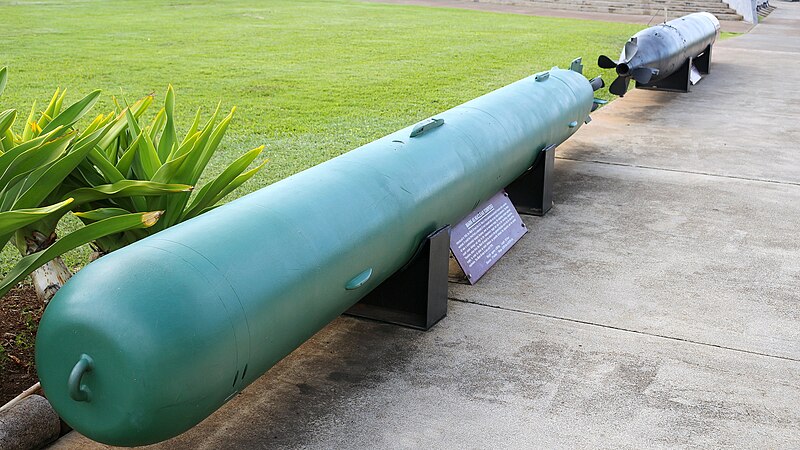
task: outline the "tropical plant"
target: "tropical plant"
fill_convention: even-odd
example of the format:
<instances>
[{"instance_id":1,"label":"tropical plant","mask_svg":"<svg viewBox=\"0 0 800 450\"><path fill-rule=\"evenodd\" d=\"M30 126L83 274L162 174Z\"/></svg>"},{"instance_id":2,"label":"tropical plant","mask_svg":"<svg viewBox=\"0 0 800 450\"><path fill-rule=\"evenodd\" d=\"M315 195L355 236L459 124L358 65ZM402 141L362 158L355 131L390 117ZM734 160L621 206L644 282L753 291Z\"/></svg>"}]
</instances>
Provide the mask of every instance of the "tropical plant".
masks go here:
<instances>
[{"instance_id":1,"label":"tropical plant","mask_svg":"<svg viewBox=\"0 0 800 450\"><path fill-rule=\"evenodd\" d=\"M92 153L87 162L93 165L93 171L81 166L78 175L72 181L89 188L101 184L127 180L173 184L196 185L219 146L235 112L235 108L217 123L219 115L219 105L207 121L201 125L201 113L199 109L182 140L176 131L175 96L173 88L169 86L166 93L164 105L150 122L143 125L141 115L152 102L152 96L148 96L127 107L117 106L114 118L102 117L96 119L100 124L107 123L111 130L97 143L97 151ZM249 165L262 153L264 147L260 146L244 153L218 175L204 184L192 197L190 191L168 196L157 196L146 198L103 198L80 207L86 212L76 212L77 216L87 224L135 212L164 210L164 216L151 228L130 230L98 238L92 245L99 256L214 208L222 199L252 177L265 165L266 160L248 170Z\"/></svg>"},{"instance_id":2,"label":"tropical plant","mask_svg":"<svg viewBox=\"0 0 800 450\"><path fill-rule=\"evenodd\" d=\"M12 130L17 114L15 109L0 112L0 248L11 240L23 257L0 283L0 297L28 274L32 274L35 288L42 299L47 301L72 274L59 256L65 252L108 235L153 226L164 213L160 210L138 211L94 221L91 225L76 230L58 240L55 232L58 222L67 212L99 201L129 198L143 198L178 193L187 193L192 189L190 185L148 182L120 179L113 182L86 187L69 182L81 168L86 168L90 160L99 160L97 147L114 127L98 119L80 133L73 125L97 102L100 92L96 90L62 111L65 92L58 89L37 121L35 103L19 135ZM0 70L0 95L4 89L8 75L7 67Z\"/></svg>"}]
</instances>

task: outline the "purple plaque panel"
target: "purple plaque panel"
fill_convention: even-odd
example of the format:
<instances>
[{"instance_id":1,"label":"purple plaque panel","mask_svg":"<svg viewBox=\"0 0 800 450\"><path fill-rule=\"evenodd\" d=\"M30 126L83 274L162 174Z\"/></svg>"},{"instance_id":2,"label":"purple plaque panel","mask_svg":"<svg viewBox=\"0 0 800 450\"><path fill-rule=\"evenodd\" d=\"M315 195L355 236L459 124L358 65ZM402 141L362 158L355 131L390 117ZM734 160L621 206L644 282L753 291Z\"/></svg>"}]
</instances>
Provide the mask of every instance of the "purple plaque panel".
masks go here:
<instances>
[{"instance_id":1,"label":"purple plaque panel","mask_svg":"<svg viewBox=\"0 0 800 450\"><path fill-rule=\"evenodd\" d=\"M452 229L450 246L454 256L464 272L470 284L474 284L528 231L515 208L504 191L500 191L486 202L479 206Z\"/></svg>"}]
</instances>

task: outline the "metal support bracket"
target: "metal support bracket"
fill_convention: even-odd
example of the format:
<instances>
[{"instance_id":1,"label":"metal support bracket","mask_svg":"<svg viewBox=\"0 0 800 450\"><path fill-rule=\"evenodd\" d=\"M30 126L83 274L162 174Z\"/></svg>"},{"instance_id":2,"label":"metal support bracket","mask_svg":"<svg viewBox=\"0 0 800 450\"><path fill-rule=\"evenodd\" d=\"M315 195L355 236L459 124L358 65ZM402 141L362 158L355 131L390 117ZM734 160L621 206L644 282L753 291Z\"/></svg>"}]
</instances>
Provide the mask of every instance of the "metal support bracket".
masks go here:
<instances>
[{"instance_id":1,"label":"metal support bracket","mask_svg":"<svg viewBox=\"0 0 800 450\"><path fill-rule=\"evenodd\" d=\"M712 50L712 46L710 43L706 48L700 55L695 58L693 62L700 74L705 75L710 74L710 66Z\"/></svg>"},{"instance_id":2,"label":"metal support bracket","mask_svg":"<svg viewBox=\"0 0 800 450\"><path fill-rule=\"evenodd\" d=\"M642 89L659 90L664 91L683 92L685 93L690 91L691 81L691 76L693 64L693 58L690 57L671 75L655 83L643 84L636 82L636 89Z\"/></svg>"},{"instance_id":3,"label":"metal support bracket","mask_svg":"<svg viewBox=\"0 0 800 450\"><path fill-rule=\"evenodd\" d=\"M532 166L524 173L504 189L515 207L519 214L542 216L550 210L553 204L553 189L554 175L553 170L554 166L556 145L551 145L542 150Z\"/></svg>"},{"instance_id":4,"label":"metal support bracket","mask_svg":"<svg viewBox=\"0 0 800 450\"><path fill-rule=\"evenodd\" d=\"M371 292L358 303L349 309L345 314L389 323L427 331L447 314L448 275L450 248L450 225L436 231L428 236L411 262L402 269L394 274Z\"/></svg>"}]
</instances>

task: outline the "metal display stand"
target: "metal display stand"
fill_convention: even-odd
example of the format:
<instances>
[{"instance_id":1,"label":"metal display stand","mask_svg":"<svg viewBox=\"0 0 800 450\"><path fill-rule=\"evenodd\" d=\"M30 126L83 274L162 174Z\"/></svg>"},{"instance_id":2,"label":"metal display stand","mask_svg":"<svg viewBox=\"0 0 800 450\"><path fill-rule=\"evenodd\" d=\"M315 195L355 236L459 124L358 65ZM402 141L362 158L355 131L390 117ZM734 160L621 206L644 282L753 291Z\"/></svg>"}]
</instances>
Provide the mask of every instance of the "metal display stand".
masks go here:
<instances>
[{"instance_id":1,"label":"metal display stand","mask_svg":"<svg viewBox=\"0 0 800 450\"><path fill-rule=\"evenodd\" d=\"M542 150L539 156L528 170L504 189L520 214L542 216L550 210L553 204L553 173L556 145L551 145Z\"/></svg>"},{"instance_id":2,"label":"metal display stand","mask_svg":"<svg viewBox=\"0 0 800 450\"><path fill-rule=\"evenodd\" d=\"M679 92L689 92L691 84L690 78L693 58L690 57L671 75L655 83L643 84L636 82L636 89L642 89L657 90Z\"/></svg>"},{"instance_id":3,"label":"metal display stand","mask_svg":"<svg viewBox=\"0 0 800 450\"><path fill-rule=\"evenodd\" d=\"M692 85L699 81L702 77L710 72L710 64L712 47L710 44L699 56L692 58L688 58L681 67L668 77L655 83L641 84L637 82L636 89L643 89L658 90L680 92L689 92ZM697 72L695 76L700 75L693 82L692 77L692 73L693 67Z\"/></svg>"},{"instance_id":4,"label":"metal display stand","mask_svg":"<svg viewBox=\"0 0 800 450\"><path fill-rule=\"evenodd\" d=\"M695 66L702 75L706 75L710 73L710 66L712 49L712 45L709 45L702 54L694 58L693 62Z\"/></svg>"},{"instance_id":5,"label":"metal display stand","mask_svg":"<svg viewBox=\"0 0 800 450\"><path fill-rule=\"evenodd\" d=\"M394 274L371 292L358 303L349 309L345 314L399 325L426 331L447 315L448 272L450 249L450 225L436 231L428 236L411 262Z\"/></svg>"}]
</instances>

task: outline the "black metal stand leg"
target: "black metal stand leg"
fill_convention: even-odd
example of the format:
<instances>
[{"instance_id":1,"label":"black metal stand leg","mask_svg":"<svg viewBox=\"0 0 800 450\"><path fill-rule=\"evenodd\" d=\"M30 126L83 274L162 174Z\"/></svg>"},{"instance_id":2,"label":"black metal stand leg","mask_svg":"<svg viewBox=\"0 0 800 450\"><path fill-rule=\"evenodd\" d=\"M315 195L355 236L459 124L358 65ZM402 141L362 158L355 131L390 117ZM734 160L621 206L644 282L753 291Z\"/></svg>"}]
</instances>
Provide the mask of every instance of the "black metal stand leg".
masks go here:
<instances>
[{"instance_id":1,"label":"black metal stand leg","mask_svg":"<svg viewBox=\"0 0 800 450\"><path fill-rule=\"evenodd\" d=\"M530 169L529 169L509 185L505 190L519 214L542 216L551 209L553 202L553 172L555 157L555 145L551 145L543 150Z\"/></svg>"},{"instance_id":2,"label":"black metal stand leg","mask_svg":"<svg viewBox=\"0 0 800 450\"><path fill-rule=\"evenodd\" d=\"M655 83L645 84L636 83L636 89L646 89L670 91L683 92L689 92L691 84L691 70L693 63L693 58L688 58L681 67L668 77Z\"/></svg>"},{"instance_id":3,"label":"black metal stand leg","mask_svg":"<svg viewBox=\"0 0 800 450\"><path fill-rule=\"evenodd\" d=\"M448 274L450 239L450 227L446 226L428 236L419 252L407 266L393 275L345 313L349 315L367 318L422 330L427 330L447 315Z\"/></svg>"},{"instance_id":4,"label":"black metal stand leg","mask_svg":"<svg viewBox=\"0 0 800 450\"><path fill-rule=\"evenodd\" d=\"M710 65L712 49L712 45L709 45L703 52L703 53L694 59L694 64L697 69L701 74L705 75L710 73Z\"/></svg>"}]
</instances>

